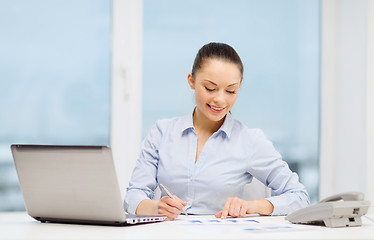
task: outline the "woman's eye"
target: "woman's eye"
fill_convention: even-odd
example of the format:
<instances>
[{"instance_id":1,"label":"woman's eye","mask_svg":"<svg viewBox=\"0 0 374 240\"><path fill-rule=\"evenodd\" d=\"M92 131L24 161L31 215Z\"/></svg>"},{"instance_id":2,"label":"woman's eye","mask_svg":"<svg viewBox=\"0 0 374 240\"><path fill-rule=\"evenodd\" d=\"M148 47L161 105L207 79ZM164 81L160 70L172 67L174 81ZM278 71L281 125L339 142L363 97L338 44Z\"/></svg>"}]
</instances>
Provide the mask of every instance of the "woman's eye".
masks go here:
<instances>
[{"instance_id":1,"label":"woman's eye","mask_svg":"<svg viewBox=\"0 0 374 240\"><path fill-rule=\"evenodd\" d=\"M211 92L215 90L213 89L212 89L205 87L207 91Z\"/></svg>"},{"instance_id":2,"label":"woman's eye","mask_svg":"<svg viewBox=\"0 0 374 240\"><path fill-rule=\"evenodd\" d=\"M226 91L231 94L235 94L236 93L235 90L233 91Z\"/></svg>"}]
</instances>

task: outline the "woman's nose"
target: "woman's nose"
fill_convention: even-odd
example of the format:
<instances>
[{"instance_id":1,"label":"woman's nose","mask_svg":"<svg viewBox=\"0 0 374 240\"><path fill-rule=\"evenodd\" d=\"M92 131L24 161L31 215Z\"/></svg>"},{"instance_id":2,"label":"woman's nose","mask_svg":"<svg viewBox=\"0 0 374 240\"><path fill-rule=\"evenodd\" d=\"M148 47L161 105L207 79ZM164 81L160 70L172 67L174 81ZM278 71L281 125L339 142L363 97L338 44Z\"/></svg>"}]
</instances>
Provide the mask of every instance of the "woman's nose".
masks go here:
<instances>
[{"instance_id":1,"label":"woman's nose","mask_svg":"<svg viewBox=\"0 0 374 240\"><path fill-rule=\"evenodd\" d=\"M224 97L224 93L220 91L218 92L216 92L216 93L213 100L214 100L215 103L219 106L221 106L219 105L225 102Z\"/></svg>"}]
</instances>

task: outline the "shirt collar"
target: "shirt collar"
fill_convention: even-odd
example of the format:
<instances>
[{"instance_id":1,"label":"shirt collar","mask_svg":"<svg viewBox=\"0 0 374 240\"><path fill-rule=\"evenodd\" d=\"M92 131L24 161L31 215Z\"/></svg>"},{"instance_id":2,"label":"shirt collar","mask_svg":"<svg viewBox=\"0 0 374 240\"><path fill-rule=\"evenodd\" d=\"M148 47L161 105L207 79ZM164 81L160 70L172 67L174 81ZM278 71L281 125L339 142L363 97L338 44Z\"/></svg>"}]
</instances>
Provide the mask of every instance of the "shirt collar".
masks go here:
<instances>
[{"instance_id":1,"label":"shirt collar","mask_svg":"<svg viewBox=\"0 0 374 240\"><path fill-rule=\"evenodd\" d=\"M218 133L222 132L223 133L229 138L230 138L234 122L233 119L232 115L229 111L226 116L224 122L220 128L217 132ZM184 117L184 121L183 121L181 130L183 134L189 130L196 131L194 130L193 119L193 115L194 111L193 109L192 113Z\"/></svg>"},{"instance_id":2,"label":"shirt collar","mask_svg":"<svg viewBox=\"0 0 374 240\"><path fill-rule=\"evenodd\" d=\"M234 122L232 116L232 115L229 111L226 116L224 122L218 131L219 132L224 132L228 138L230 138Z\"/></svg>"},{"instance_id":3,"label":"shirt collar","mask_svg":"<svg viewBox=\"0 0 374 240\"><path fill-rule=\"evenodd\" d=\"M194 111L193 109L192 113L184 117L183 120L181 128L182 133L184 133L188 131L189 130L193 130L194 132L193 119L193 115Z\"/></svg>"}]
</instances>

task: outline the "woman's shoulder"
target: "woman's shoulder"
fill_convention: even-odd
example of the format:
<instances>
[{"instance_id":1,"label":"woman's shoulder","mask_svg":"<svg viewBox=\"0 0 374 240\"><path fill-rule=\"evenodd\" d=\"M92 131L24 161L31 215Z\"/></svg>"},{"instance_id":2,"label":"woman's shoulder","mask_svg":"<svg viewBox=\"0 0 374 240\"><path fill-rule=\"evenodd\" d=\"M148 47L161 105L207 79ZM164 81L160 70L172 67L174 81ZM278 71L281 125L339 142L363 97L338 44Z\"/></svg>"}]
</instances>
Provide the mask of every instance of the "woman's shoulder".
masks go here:
<instances>
[{"instance_id":1,"label":"woman's shoulder","mask_svg":"<svg viewBox=\"0 0 374 240\"><path fill-rule=\"evenodd\" d=\"M242 122L238 120L234 120L233 123L232 132L231 134L233 141L239 141L237 142L247 146L248 144L252 146L256 145L259 146L265 143L269 142L269 140L264 132L261 128L257 127L249 127L245 124Z\"/></svg>"},{"instance_id":2,"label":"woman's shoulder","mask_svg":"<svg viewBox=\"0 0 374 240\"><path fill-rule=\"evenodd\" d=\"M238 120L234 119L233 120L233 131L237 133L240 133L240 135L254 137L262 135L264 135L264 133L261 128L253 127L249 127L245 124Z\"/></svg>"},{"instance_id":3,"label":"woman's shoulder","mask_svg":"<svg viewBox=\"0 0 374 240\"><path fill-rule=\"evenodd\" d=\"M178 116L174 117L158 119L155 123L155 125L159 125L165 127L170 125L171 124L177 124L183 121L184 119L185 121L186 116Z\"/></svg>"},{"instance_id":4,"label":"woman's shoulder","mask_svg":"<svg viewBox=\"0 0 374 240\"><path fill-rule=\"evenodd\" d=\"M159 131L163 133L171 131L175 132L173 131L184 130L182 129L189 125L189 116L178 116L174 117L168 118L163 118L156 121L152 128L153 130L157 129Z\"/></svg>"}]
</instances>

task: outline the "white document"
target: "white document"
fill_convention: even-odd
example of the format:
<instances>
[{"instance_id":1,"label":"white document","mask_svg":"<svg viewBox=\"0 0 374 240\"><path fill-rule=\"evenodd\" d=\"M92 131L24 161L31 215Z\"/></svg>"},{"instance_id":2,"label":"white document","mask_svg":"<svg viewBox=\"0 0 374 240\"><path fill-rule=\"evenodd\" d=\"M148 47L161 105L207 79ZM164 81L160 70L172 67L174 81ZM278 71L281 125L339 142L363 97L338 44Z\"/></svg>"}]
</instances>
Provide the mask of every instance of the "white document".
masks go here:
<instances>
[{"instance_id":1,"label":"white document","mask_svg":"<svg viewBox=\"0 0 374 240\"><path fill-rule=\"evenodd\" d=\"M250 233L271 232L289 231L302 230L306 228L303 226L292 224L285 221L282 223L275 223L270 220L272 219L265 219L268 217L261 217L233 218L221 219L213 217L208 218L199 216L195 217L191 216L180 218L174 221L167 222L167 224L173 225L193 232L203 233L232 232L246 232Z\"/></svg>"}]
</instances>

